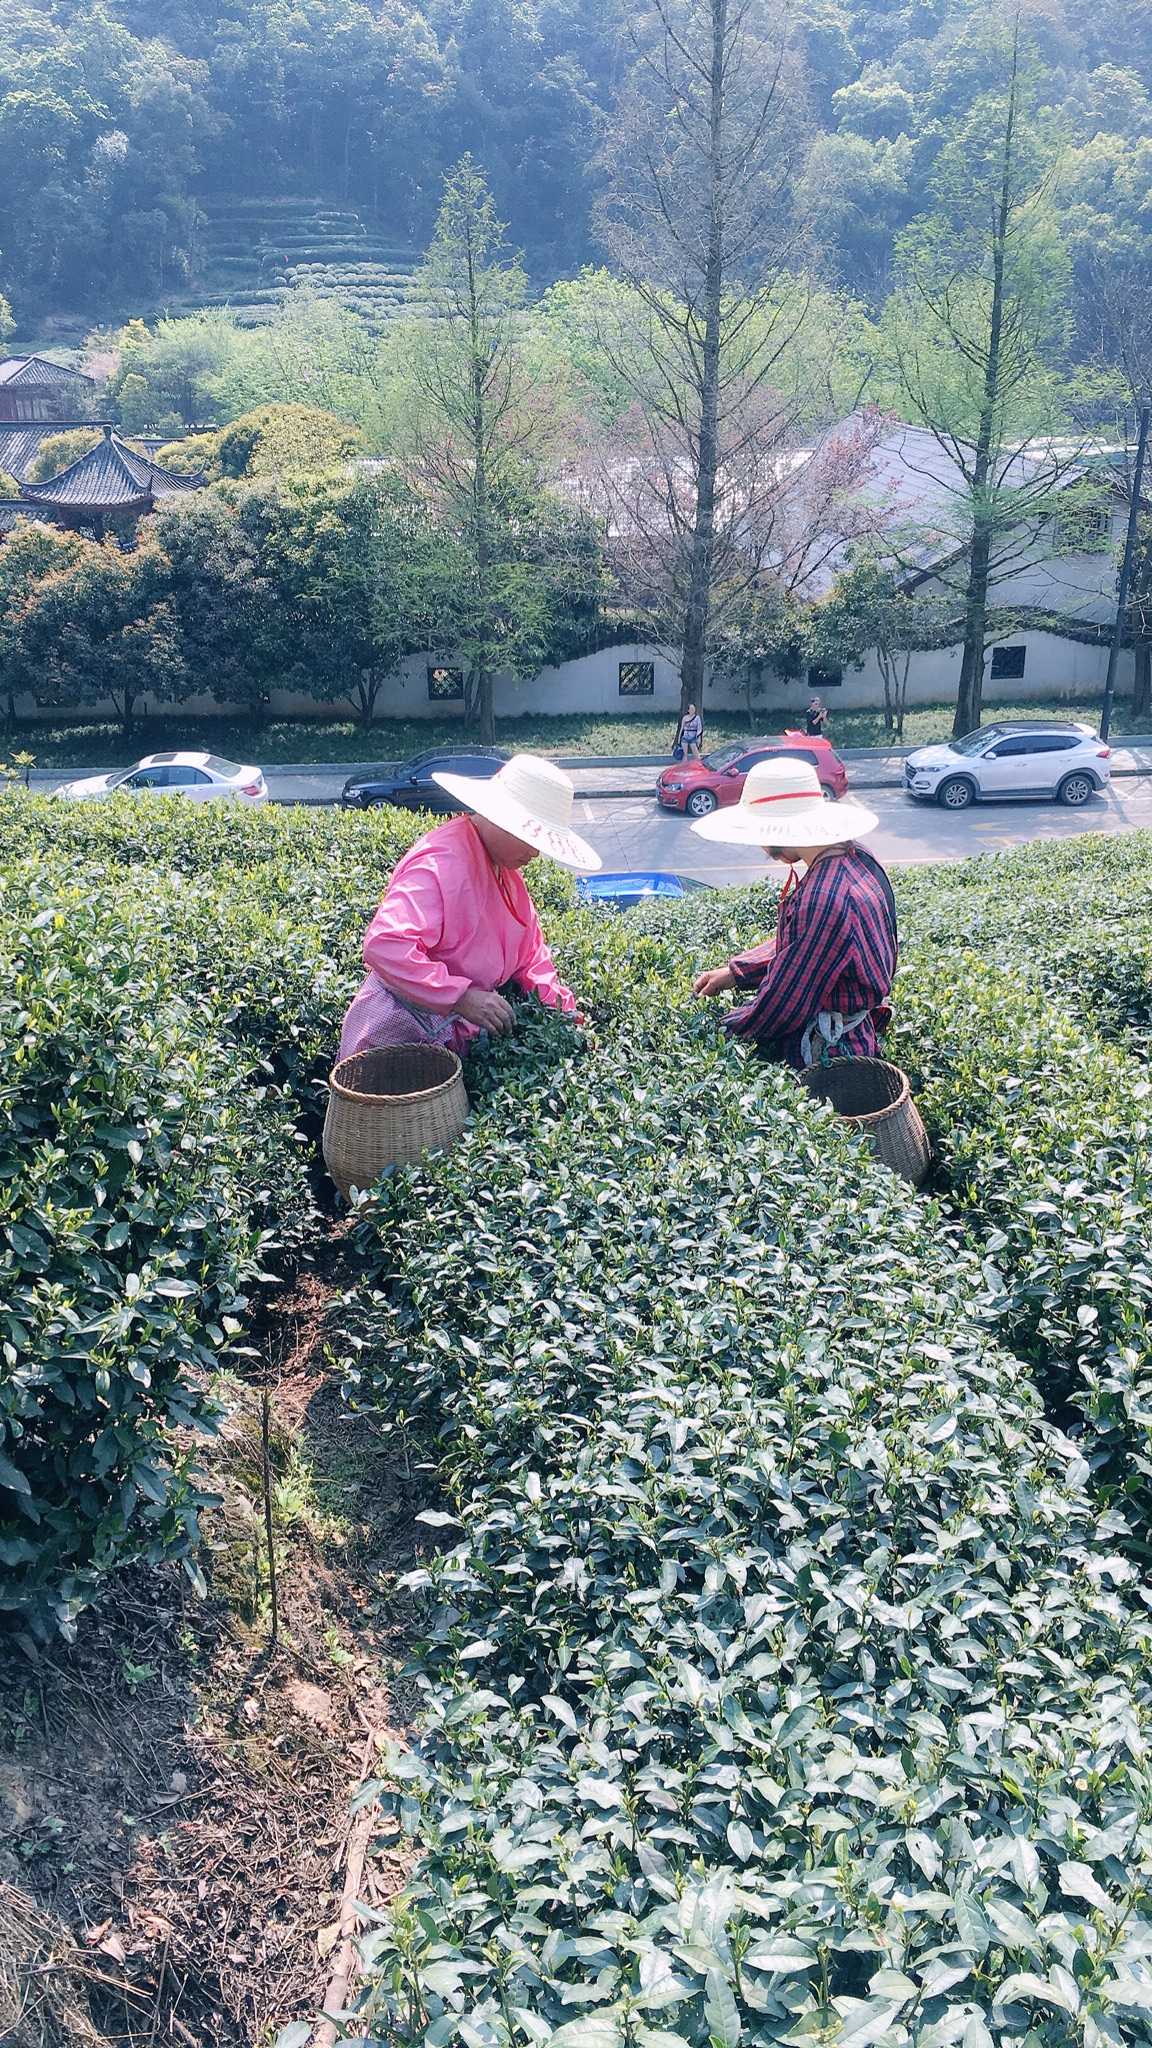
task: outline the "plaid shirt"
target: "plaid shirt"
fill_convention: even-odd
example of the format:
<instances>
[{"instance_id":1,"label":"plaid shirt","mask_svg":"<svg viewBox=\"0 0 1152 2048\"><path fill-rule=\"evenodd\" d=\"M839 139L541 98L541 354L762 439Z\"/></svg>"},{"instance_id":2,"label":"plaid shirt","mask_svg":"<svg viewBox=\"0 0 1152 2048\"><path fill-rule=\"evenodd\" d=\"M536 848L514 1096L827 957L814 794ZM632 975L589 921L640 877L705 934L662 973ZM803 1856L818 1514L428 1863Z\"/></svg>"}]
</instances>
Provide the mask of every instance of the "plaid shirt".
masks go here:
<instances>
[{"instance_id":1,"label":"plaid shirt","mask_svg":"<svg viewBox=\"0 0 1152 2048\"><path fill-rule=\"evenodd\" d=\"M884 1005L893 979L897 957L896 909L892 888L881 865L858 845L852 844L815 861L794 893L782 903L775 943L734 957L729 964L738 988L758 991L751 1002L729 1014L724 1025L734 1035L795 1066L802 1067L801 1042L807 1028L824 1011L849 1016L863 1010L872 1014L840 1041L843 1052L857 1056L871 1056L877 1049L877 1028L888 1021Z\"/></svg>"}]
</instances>

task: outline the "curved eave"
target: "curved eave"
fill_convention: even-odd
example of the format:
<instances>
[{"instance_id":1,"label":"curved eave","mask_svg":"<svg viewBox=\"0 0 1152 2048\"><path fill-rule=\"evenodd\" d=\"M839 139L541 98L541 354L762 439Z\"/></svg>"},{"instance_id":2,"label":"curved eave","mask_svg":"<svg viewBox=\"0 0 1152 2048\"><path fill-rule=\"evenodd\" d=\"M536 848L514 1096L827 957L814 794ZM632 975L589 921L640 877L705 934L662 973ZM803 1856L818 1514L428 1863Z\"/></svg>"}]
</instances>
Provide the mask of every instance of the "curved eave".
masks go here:
<instances>
[{"instance_id":1,"label":"curved eave","mask_svg":"<svg viewBox=\"0 0 1152 2048\"><path fill-rule=\"evenodd\" d=\"M30 486L21 494L25 502L33 509L37 506L83 515L101 516L117 512L140 511L151 508L154 502L151 492L139 493L135 495L104 499L76 498L65 495L55 496L49 488L37 487L35 497Z\"/></svg>"}]
</instances>

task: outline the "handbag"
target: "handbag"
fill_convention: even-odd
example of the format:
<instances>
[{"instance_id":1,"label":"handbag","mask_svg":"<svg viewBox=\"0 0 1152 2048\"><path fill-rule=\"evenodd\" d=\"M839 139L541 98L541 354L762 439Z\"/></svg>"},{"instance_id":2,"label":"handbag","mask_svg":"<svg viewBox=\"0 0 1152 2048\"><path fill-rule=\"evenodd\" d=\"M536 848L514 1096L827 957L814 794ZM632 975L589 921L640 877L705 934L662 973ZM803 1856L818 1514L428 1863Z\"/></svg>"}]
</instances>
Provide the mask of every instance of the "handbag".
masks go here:
<instances>
[{"instance_id":1,"label":"handbag","mask_svg":"<svg viewBox=\"0 0 1152 2048\"><path fill-rule=\"evenodd\" d=\"M672 751L672 758L674 762L682 762L685 757L685 747L682 741L677 740Z\"/></svg>"}]
</instances>

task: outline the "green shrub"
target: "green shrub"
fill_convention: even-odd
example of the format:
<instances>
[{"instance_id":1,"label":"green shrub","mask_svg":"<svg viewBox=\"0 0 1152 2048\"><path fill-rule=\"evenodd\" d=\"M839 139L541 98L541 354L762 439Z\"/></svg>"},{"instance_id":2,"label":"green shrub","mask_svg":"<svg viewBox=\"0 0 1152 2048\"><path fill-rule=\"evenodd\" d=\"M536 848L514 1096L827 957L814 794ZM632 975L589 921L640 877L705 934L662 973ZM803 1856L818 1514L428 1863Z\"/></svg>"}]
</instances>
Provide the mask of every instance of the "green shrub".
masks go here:
<instances>
[{"instance_id":1,"label":"green shrub","mask_svg":"<svg viewBox=\"0 0 1152 2048\"><path fill-rule=\"evenodd\" d=\"M421 1856L407 1898L365 1935L362 2017L377 2035L436 2048L734 2048L743 2040L809 2048L1144 2048L1152 2002L1151 1629L1122 1500L1125 1470L1140 1474L1147 1137L1130 1021L1109 1010L1110 1044L1060 1006L1075 964L1052 933L1074 895L1133 908L1132 992L1143 917L1139 868L1104 854L901 881L907 957L896 1049L922 1069L959 1216L902 1186L788 1074L746 1059L688 993L691 968L768 928L771 887L621 918L576 909L570 879L541 868L530 877L588 1027L522 1005L513 1036L469 1060L472 1122L455 1152L393 1176L360 1203L346 1316L349 1399L407 1435L437 1487L435 1550L419 1568L421 1732L381 1785L385 1841L405 1836ZM0 1390L22 1603L70 1618L110 1565L189 1544L196 1505L172 1424L203 1419L213 1363L241 1332L245 1299L275 1244L308 1226L297 1122L313 1112L372 902L422 822L396 814L212 814L175 805L68 805L6 799L6 1029L26 1068L4 1097L0 1165L29 1337ZM1063 1430L1044 1407L1060 1372L1074 1398ZM46 1566L23 1501L48 1500Z\"/></svg>"},{"instance_id":2,"label":"green shrub","mask_svg":"<svg viewBox=\"0 0 1152 2048\"><path fill-rule=\"evenodd\" d=\"M96 447L102 437L99 426L73 428L47 435L40 441L36 454L28 466L25 480L34 484L56 477L81 457Z\"/></svg>"},{"instance_id":3,"label":"green shrub","mask_svg":"<svg viewBox=\"0 0 1152 2048\"><path fill-rule=\"evenodd\" d=\"M4 793L3 842L6 855L45 853L115 868L151 866L209 878L260 867L278 876L283 902L290 901L297 871L307 868L317 883L327 877L332 904L354 889L362 906L376 901L396 860L434 821L396 810L312 812L269 805L250 809L221 804L199 808L178 799L118 797L91 805L73 804L12 791Z\"/></svg>"},{"instance_id":4,"label":"green shrub","mask_svg":"<svg viewBox=\"0 0 1152 2048\"><path fill-rule=\"evenodd\" d=\"M229 422L215 437L219 473L227 479L344 468L361 441L360 430L326 410L297 403L265 404Z\"/></svg>"},{"instance_id":5,"label":"green shrub","mask_svg":"<svg viewBox=\"0 0 1152 2048\"><path fill-rule=\"evenodd\" d=\"M13 866L2 882L0 1028L6 1054L0 1105L0 1287L3 1347L0 1403L0 1603L35 1627L71 1628L105 1572L131 1560L177 1553L191 1563L197 1500L186 1448L172 1434L211 1421L211 1370L238 1338L249 1297L272 1256L299 1243L312 1208L298 1141L262 1059L226 1043L215 996L184 973L180 944L168 942L180 908L163 884L104 887L80 871L65 881Z\"/></svg>"},{"instance_id":6,"label":"green shrub","mask_svg":"<svg viewBox=\"0 0 1152 2048\"><path fill-rule=\"evenodd\" d=\"M7 1055L0 1101L0 1341L0 1606L69 1629L108 1571L131 1560L179 1553L192 1567L197 1493L173 1431L210 1421L213 1367L242 1336L245 1306L267 1263L296 1251L311 1216L302 1135L314 1146L342 1012L362 977L361 936L397 858L430 822L398 813L247 812L123 798L84 808L13 792L4 796L0 1028ZM541 879L541 898L570 907L572 882L557 873Z\"/></svg>"},{"instance_id":7,"label":"green shrub","mask_svg":"<svg viewBox=\"0 0 1152 2048\"><path fill-rule=\"evenodd\" d=\"M455 1154L398 1177L362 1205L357 1246L370 1276L349 1301L355 1398L419 1435L441 1478L448 1546L413 1577L426 1603L416 1666L426 1696L422 1736L379 1789L391 1832L414 1840L422 1859L400 1915L365 1936L367 2024L401 2041L664 2047L721 2041L1064 2044L1074 2009L1085 2040L1136 2044L1151 2000L1142 1913L1152 1869L1140 1753L1148 1723L1147 1624L1114 1517L1098 1519L1080 1452L1047 1424L1027 1372L995 1342L986 1274L940 1213L887 1176L784 1074L746 1062L684 996L685 959L730 916L730 905L648 918L648 971L584 1046L536 1031L526 1078L505 1045L472 1080L481 1113ZM572 918L558 938L574 986L613 990L636 951L631 920Z\"/></svg>"},{"instance_id":8,"label":"green shrub","mask_svg":"<svg viewBox=\"0 0 1152 2048\"><path fill-rule=\"evenodd\" d=\"M202 475L209 481L219 480L218 447L218 435L215 431L181 437L163 445L157 450L155 459L159 466L182 476Z\"/></svg>"},{"instance_id":9,"label":"green shrub","mask_svg":"<svg viewBox=\"0 0 1152 2048\"><path fill-rule=\"evenodd\" d=\"M1050 1402L1081 1412L1090 1460L1108 1487L1139 1495L1144 1526L1152 1506L1152 1336L1152 1083L1139 1060L1103 1040L1059 1005L1054 996L976 955L940 954L932 977L907 970L900 986L900 1028L894 1050L913 1074L955 1201L988 1255L1004 1273L1009 1336L1033 1361Z\"/></svg>"}]
</instances>

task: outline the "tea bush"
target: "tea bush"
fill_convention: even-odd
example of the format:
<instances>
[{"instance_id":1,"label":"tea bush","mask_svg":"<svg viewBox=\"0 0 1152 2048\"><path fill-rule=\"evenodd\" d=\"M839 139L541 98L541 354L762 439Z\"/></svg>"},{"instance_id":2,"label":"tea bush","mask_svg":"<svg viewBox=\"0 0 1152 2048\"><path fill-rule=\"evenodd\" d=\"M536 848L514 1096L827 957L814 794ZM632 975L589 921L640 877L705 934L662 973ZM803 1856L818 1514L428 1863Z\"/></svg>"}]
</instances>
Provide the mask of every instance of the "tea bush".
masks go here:
<instances>
[{"instance_id":1,"label":"tea bush","mask_svg":"<svg viewBox=\"0 0 1152 2048\"><path fill-rule=\"evenodd\" d=\"M600 1041L575 1048L551 1020L523 1083L502 1047L473 1127L453 1156L400 1177L362 1205L358 1247L369 1276L349 1304L355 1396L421 1435L442 1482L447 1547L415 1576L428 1619L416 1662L427 1700L418 1748L392 1757L384 1808L422 1854L406 1906L365 1937L365 2024L402 2041L676 2048L678 2043L1137 2043L1152 2005L1146 1612L1118 1514L1099 1510L1080 1450L1047 1422L1028 1374L996 1341L997 1290L944 1216L890 1179L785 1075L748 1064L683 997L685 953L717 942L738 904L569 927L567 957L577 986L612 985L639 929L652 973Z\"/></svg>"},{"instance_id":2,"label":"tea bush","mask_svg":"<svg viewBox=\"0 0 1152 2048\"><path fill-rule=\"evenodd\" d=\"M952 1194L978 1241L1004 1271L1009 1337L1028 1353L1052 1410L1078 1425L1100 1484L1136 1496L1142 1533L1152 1510L1152 1387L1149 1316L1152 1264L1148 1243L1150 1092L1145 1062L1152 1009L1152 857L1145 835L1126 835L971 863L937 878L909 877L901 891L912 941L900 980L893 1051L917 1080Z\"/></svg>"},{"instance_id":3,"label":"tea bush","mask_svg":"<svg viewBox=\"0 0 1152 2048\"><path fill-rule=\"evenodd\" d=\"M299 1243L312 1209L295 1126L259 1056L228 1044L224 1011L204 978L198 987L174 934L181 905L165 885L106 888L81 875L48 879L37 864L12 865L0 881L0 1034L6 1050L0 1096L0 1565L0 1607L68 1631L104 1573L115 1564L175 1552L191 1560L197 1495L171 1433L211 1419L210 1371L239 1335L247 1302L270 1257Z\"/></svg>"},{"instance_id":4,"label":"tea bush","mask_svg":"<svg viewBox=\"0 0 1152 2048\"><path fill-rule=\"evenodd\" d=\"M1152 1085L1142 1061L1096 1034L1047 992L973 954L960 954L932 980L906 971L901 984L900 1027L892 1050L913 1073L954 1198L1007 1280L1010 1337L1033 1361L1049 1401L1079 1411L1086 1424L1086 1448L1103 1482L1139 1495L1142 1526L1152 1511Z\"/></svg>"},{"instance_id":5,"label":"tea bush","mask_svg":"<svg viewBox=\"0 0 1152 2048\"><path fill-rule=\"evenodd\" d=\"M1040 984L1072 1008L1083 1023L1108 1035L1135 1038L1143 1049L1152 1012L1152 856L1147 835L1125 835L1018 849L1008 860L998 855L943 870L908 874L900 878L901 910L917 981L932 980L940 964L926 950L978 952L984 961Z\"/></svg>"},{"instance_id":6,"label":"tea bush","mask_svg":"<svg viewBox=\"0 0 1152 2048\"><path fill-rule=\"evenodd\" d=\"M262 902L289 910L297 903L301 887L333 928L374 908L398 859L436 820L385 807L367 812L266 806L241 811L222 804L200 807L172 798L116 798L91 805L70 804L15 791L5 792L2 818L4 856L71 857L90 871L95 864L112 872L141 867L175 870L215 885L255 870ZM542 863L532 873L532 893L542 911L568 909L577 901L572 877L554 866Z\"/></svg>"},{"instance_id":7,"label":"tea bush","mask_svg":"<svg viewBox=\"0 0 1152 2048\"><path fill-rule=\"evenodd\" d=\"M761 934L773 917L772 887L619 917L583 911L555 871L532 878L586 1028L525 1006L514 1036L469 1063L473 1121L454 1154L399 1174L360 1203L346 1313L349 1397L409 1434L442 1503L426 1517L441 1546L420 1569L422 1733L379 1788L388 1823L420 1850L409 1896L369 1922L361 2019L374 2033L432 2048L733 2048L742 2041L806 2048L1138 2048L1152 2013L1152 1644L1126 1491L1143 1481L1147 1149L1141 1044L1148 852L1130 843L900 879L905 955L897 1047L920 1074L946 1167L947 1206L905 1190L788 1075L745 1059L686 992L691 968ZM0 1381L5 1559L22 1608L68 1619L117 1560L190 1545L196 1502L171 1429L204 1419L213 1365L238 1337L258 1273L309 1226L301 1146L376 895L421 822L398 815L207 814L169 804L74 808L19 798L5 808L6 1029L25 1066L2 1094L0 1197L14 1226L9 1292L27 1305ZM1131 944L1096 946L1088 1018L1074 939L1130 910Z\"/></svg>"},{"instance_id":8,"label":"tea bush","mask_svg":"<svg viewBox=\"0 0 1152 2048\"><path fill-rule=\"evenodd\" d=\"M208 879L259 866L280 874L285 902L289 888L288 871L307 868L332 877L333 892L339 895L347 868L357 865L362 903L375 886L373 870L379 871L381 891L391 868L428 822L397 810L315 812L268 805L244 810L223 804L200 807L172 798L117 797L87 806L32 796L18 790L5 793L3 840L5 855L63 853L116 868L154 866Z\"/></svg>"},{"instance_id":9,"label":"tea bush","mask_svg":"<svg viewBox=\"0 0 1152 2048\"><path fill-rule=\"evenodd\" d=\"M405 814L238 813L124 799L84 809L14 793L3 798L0 1034L7 1053L0 1099L0 1608L68 1631L108 1570L135 1559L181 1554L192 1570L197 1494L174 1433L212 1422L211 1373L244 1333L245 1311L268 1263L296 1253L310 1226L309 1163L341 1015L359 980L362 930L396 860L423 827ZM540 898L567 909L575 899L569 879L542 877Z\"/></svg>"}]
</instances>

